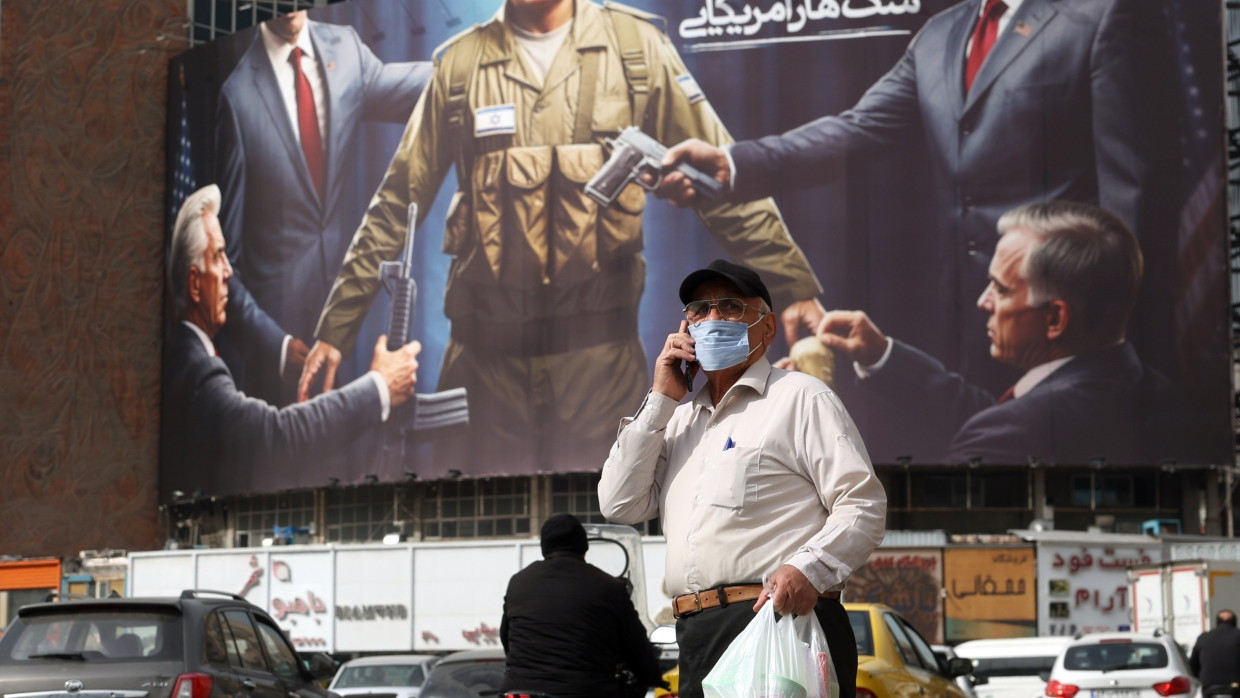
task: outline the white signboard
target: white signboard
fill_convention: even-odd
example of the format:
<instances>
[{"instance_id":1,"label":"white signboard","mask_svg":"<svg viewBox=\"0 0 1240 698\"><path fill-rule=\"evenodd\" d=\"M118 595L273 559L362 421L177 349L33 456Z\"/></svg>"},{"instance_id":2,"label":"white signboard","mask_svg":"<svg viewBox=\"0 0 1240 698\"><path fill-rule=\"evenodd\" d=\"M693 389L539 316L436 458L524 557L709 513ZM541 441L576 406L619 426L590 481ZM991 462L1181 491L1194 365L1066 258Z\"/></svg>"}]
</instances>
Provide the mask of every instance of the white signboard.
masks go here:
<instances>
[{"instance_id":1,"label":"white signboard","mask_svg":"<svg viewBox=\"0 0 1240 698\"><path fill-rule=\"evenodd\" d=\"M1161 561L1161 550L1156 540L1151 540L1148 546L1040 542L1038 548L1039 611L1038 615L1039 635L1073 635L1079 632L1100 632L1132 629L1127 571L1128 566Z\"/></svg>"}]
</instances>

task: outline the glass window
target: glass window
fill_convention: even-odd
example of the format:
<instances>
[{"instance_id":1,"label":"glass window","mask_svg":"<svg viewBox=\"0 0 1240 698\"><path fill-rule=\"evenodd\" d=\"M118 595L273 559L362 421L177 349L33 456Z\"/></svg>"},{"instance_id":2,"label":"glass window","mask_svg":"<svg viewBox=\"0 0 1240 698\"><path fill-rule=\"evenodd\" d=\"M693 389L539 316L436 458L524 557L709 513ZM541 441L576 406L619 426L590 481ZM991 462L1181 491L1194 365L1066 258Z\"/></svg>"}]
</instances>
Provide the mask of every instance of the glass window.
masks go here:
<instances>
[{"instance_id":1,"label":"glass window","mask_svg":"<svg viewBox=\"0 0 1240 698\"><path fill-rule=\"evenodd\" d=\"M275 675L288 679L299 677L299 661L296 654L279 629L260 618L257 624L264 647L272 663L272 671Z\"/></svg>"},{"instance_id":2,"label":"glass window","mask_svg":"<svg viewBox=\"0 0 1240 698\"><path fill-rule=\"evenodd\" d=\"M883 619L905 664L915 668L921 668L921 662L913 646L900 621L893 614L883 613Z\"/></svg>"},{"instance_id":3,"label":"glass window","mask_svg":"<svg viewBox=\"0 0 1240 698\"><path fill-rule=\"evenodd\" d=\"M240 668L258 671L268 671L268 667L262 650L257 632L252 623L249 614L241 610L223 611L223 621L231 635L236 652L230 652L230 657L236 657L240 664L233 665Z\"/></svg>"},{"instance_id":4,"label":"glass window","mask_svg":"<svg viewBox=\"0 0 1240 698\"><path fill-rule=\"evenodd\" d=\"M910 474L911 505L915 507L932 508L962 508L967 505L966 488L966 476L962 474L928 474L922 475Z\"/></svg>"},{"instance_id":5,"label":"glass window","mask_svg":"<svg viewBox=\"0 0 1240 698\"><path fill-rule=\"evenodd\" d=\"M874 646L870 623L870 613L866 611L847 611L855 638L858 655L874 656Z\"/></svg>"},{"instance_id":6,"label":"glass window","mask_svg":"<svg viewBox=\"0 0 1240 698\"><path fill-rule=\"evenodd\" d=\"M221 617L219 612L213 612L207 616L204 625L203 659L206 664L212 665L227 666L229 662L226 637L222 625Z\"/></svg>"},{"instance_id":7,"label":"glass window","mask_svg":"<svg viewBox=\"0 0 1240 698\"><path fill-rule=\"evenodd\" d=\"M897 618L906 633L923 666L938 673L940 665L938 659L930 646L910 624L902 618Z\"/></svg>"},{"instance_id":8,"label":"glass window","mask_svg":"<svg viewBox=\"0 0 1240 698\"><path fill-rule=\"evenodd\" d=\"M107 608L94 610L85 609L26 616L12 626L0 642L0 663L12 663L39 660L41 656L92 661L131 661L140 660L159 661L181 656L180 615L174 612Z\"/></svg>"},{"instance_id":9,"label":"glass window","mask_svg":"<svg viewBox=\"0 0 1240 698\"><path fill-rule=\"evenodd\" d=\"M1120 642L1073 646L1066 650L1064 657L1064 668L1069 670L1084 671L1111 671L1120 669L1161 668L1168 666L1168 654L1165 647L1160 644L1151 643Z\"/></svg>"}]
</instances>

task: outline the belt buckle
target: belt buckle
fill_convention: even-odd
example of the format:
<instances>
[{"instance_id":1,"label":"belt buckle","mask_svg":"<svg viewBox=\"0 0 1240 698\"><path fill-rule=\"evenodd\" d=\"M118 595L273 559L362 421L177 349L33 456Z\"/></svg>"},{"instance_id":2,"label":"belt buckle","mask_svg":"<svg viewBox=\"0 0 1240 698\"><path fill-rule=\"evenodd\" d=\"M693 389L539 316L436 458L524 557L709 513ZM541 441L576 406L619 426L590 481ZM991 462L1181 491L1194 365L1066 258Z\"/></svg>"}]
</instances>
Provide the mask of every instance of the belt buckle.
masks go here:
<instances>
[{"instance_id":1,"label":"belt buckle","mask_svg":"<svg viewBox=\"0 0 1240 698\"><path fill-rule=\"evenodd\" d=\"M684 612L679 612L678 608L674 608L674 617L678 618L685 618L699 613L703 610L701 602L700 591L695 591L691 594L694 601L694 608ZM687 594L677 598L682 598L685 596L690 596Z\"/></svg>"}]
</instances>

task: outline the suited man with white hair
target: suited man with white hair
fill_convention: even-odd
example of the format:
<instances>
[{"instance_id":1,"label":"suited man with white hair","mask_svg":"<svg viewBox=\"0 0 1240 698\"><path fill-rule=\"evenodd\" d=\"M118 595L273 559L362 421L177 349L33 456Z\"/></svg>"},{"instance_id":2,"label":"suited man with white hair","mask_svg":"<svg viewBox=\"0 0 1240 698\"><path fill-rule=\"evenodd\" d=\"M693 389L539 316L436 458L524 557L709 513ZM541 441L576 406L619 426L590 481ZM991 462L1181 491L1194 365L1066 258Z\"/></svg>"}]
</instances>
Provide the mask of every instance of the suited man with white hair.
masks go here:
<instances>
[{"instance_id":1,"label":"suited man with white hair","mask_svg":"<svg viewBox=\"0 0 1240 698\"><path fill-rule=\"evenodd\" d=\"M167 265L175 322L165 361L161 455L161 492L166 498L174 490L190 491L200 489L215 495L322 483L328 473L315 473L315 459L345 446L358 435L387 418L391 410L413 396L420 343L412 342L394 352L388 352L382 336L374 349L370 372L340 389L300 404L279 408L240 392L212 340L226 323L231 271L218 216L222 197L217 185L209 185L191 194L182 205L175 224Z\"/></svg>"}]
</instances>

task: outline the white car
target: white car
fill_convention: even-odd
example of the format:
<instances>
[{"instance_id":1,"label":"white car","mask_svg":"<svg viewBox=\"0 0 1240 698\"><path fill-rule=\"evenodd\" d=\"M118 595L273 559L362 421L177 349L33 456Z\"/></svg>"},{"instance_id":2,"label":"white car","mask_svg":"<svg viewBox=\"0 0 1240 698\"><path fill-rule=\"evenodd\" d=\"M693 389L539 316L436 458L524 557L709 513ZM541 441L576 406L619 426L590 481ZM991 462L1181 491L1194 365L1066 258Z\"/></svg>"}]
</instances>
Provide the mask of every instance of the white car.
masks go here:
<instances>
[{"instance_id":1,"label":"white car","mask_svg":"<svg viewBox=\"0 0 1240 698\"><path fill-rule=\"evenodd\" d=\"M957 656L969 659L973 664L974 691L978 698L1040 698L1044 692L1046 678L1056 659L1072 641L1070 637L1053 636L1049 637L1026 637L970 640L954 646Z\"/></svg>"},{"instance_id":2,"label":"white car","mask_svg":"<svg viewBox=\"0 0 1240 698\"><path fill-rule=\"evenodd\" d=\"M1073 641L1055 661L1044 695L1054 698L1162 698L1176 696L1191 698L1199 694L1199 682L1191 674L1186 656L1174 639L1165 635L1128 632L1112 632L1085 635Z\"/></svg>"},{"instance_id":3,"label":"white car","mask_svg":"<svg viewBox=\"0 0 1240 698\"><path fill-rule=\"evenodd\" d=\"M352 660L341 665L328 689L341 696L389 696L393 698L415 698L420 695L421 687L432 668L440 660L437 655L383 655L366 657Z\"/></svg>"}]
</instances>

